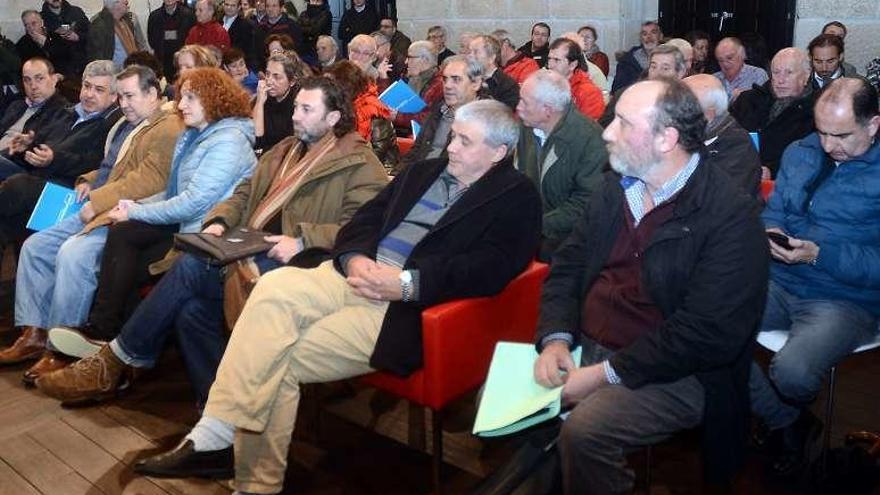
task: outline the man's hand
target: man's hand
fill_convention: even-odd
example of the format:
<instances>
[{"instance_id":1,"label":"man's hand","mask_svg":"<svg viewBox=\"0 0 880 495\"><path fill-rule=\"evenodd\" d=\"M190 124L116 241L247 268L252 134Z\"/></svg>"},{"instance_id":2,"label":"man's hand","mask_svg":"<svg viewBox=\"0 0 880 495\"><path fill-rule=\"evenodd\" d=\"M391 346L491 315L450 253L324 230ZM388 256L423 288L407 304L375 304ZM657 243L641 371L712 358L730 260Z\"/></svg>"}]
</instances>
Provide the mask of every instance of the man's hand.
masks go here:
<instances>
[{"instance_id":1,"label":"man's hand","mask_svg":"<svg viewBox=\"0 0 880 495\"><path fill-rule=\"evenodd\" d=\"M402 299L400 280L401 269L396 267L376 262L363 255L356 255L349 260L346 267L347 281L355 293L365 298L382 301L397 301Z\"/></svg>"},{"instance_id":2,"label":"man's hand","mask_svg":"<svg viewBox=\"0 0 880 495\"><path fill-rule=\"evenodd\" d=\"M257 89L256 87L255 105L263 106L268 98L268 86L266 80L261 78L258 82Z\"/></svg>"},{"instance_id":3,"label":"man's hand","mask_svg":"<svg viewBox=\"0 0 880 495\"><path fill-rule=\"evenodd\" d=\"M80 210L79 214L80 218L83 223L87 223L91 221L96 215L93 207L90 201L87 201Z\"/></svg>"},{"instance_id":4,"label":"man's hand","mask_svg":"<svg viewBox=\"0 0 880 495\"><path fill-rule=\"evenodd\" d=\"M568 343L563 341L551 341L544 348L534 365L534 377L537 383L545 387L550 388L561 386L565 383L568 377L566 374L571 372L577 367L568 348Z\"/></svg>"},{"instance_id":5,"label":"man's hand","mask_svg":"<svg viewBox=\"0 0 880 495\"><path fill-rule=\"evenodd\" d=\"M563 403L569 404L576 403L582 400L602 386L608 384L602 363L591 365L591 366L579 368L574 370L569 373L565 384L562 391L562 397Z\"/></svg>"},{"instance_id":6,"label":"man's hand","mask_svg":"<svg viewBox=\"0 0 880 495\"><path fill-rule=\"evenodd\" d=\"M220 222L216 222L209 225L202 230L201 233L206 234L217 236L222 236L225 232L225 227Z\"/></svg>"},{"instance_id":7,"label":"man's hand","mask_svg":"<svg viewBox=\"0 0 880 495\"><path fill-rule=\"evenodd\" d=\"M28 33L35 43L42 47L44 46L47 40L47 36L41 32L33 31L29 31Z\"/></svg>"},{"instance_id":8,"label":"man's hand","mask_svg":"<svg viewBox=\"0 0 880 495\"><path fill-rule=\"evenodd\" d=\"M34 166L41 168L50 165L54 158L54 151L48 146L44 144L40 144L40 145L25 153L24 157L25 161Z\"/></svg>"},{"instance_id":9,"label":"man's hand","mask_svg":"<svg viewBox=\"0 0 880 495\"><path fill-rule=\"evenodd\" d=\"M771 255L775 259L788 264L808 263L818 258L819 250L819 246L812 241L794 238L789 236L789 243L793 249L788 250L776 244L768 239ZM784 235L788 235L777 228L769 228L768 232L776 232Z\"/></svg>"},{"instance_id":10,"label":"man's hand","mask_svg":"<svg viewBox=\"0 0 880 495\"><path fill-rule=\"evenodd\" d=\"M64 39L71 42L78 42L80 38L76 32L72 30L68 29L64 29L59 27L55 32L61 36Z\"/></svg>"},{"instance_id":11,"label":"man's hand","mask_svg":"<svg viewBox=\"0 0 880 495\"><path fill-rule=\"evenodd\" d=\"M33 141L34 137L34 131L32 130L25 133L15 133L12 138L8 146L7 151L9 155L17 154L26 151Z\"/></svg>"},{"instance_id":12,"label":"man's hand","mask_svg":"<svg viewBox=\"0 0 880 495\"><path fill-rule=\"evenodd\" d=\"M76 199L78 203L84 201L88 196L91 190L91 185L87 182L82 182L77 184L75 188L76 194Z\"/></svg>"},{"instance_id":13,"label":"man's hand","mask_svg":"<svg viewBox=\"0 0 880 495\"><path fill-rule=\"evenodd\" d=\"M268 257L282 263L286 263L295 255L301 251L300 241L292 237L281 235L265 236L264 239L268 242L276 243L274 244L276 245L267 252Z\"/></svg>"},{"instance_id":14,"label":"man's hand","mask_svg":"<svg viewBox=\"0 0 880 495\"><path fill-rule=\"evenodd\" d=\"M115 223L123 222L129 220L129 207L133 202L130 200L120 200L116 206L108 212L108 217Z\"/></svg>"}]
</instances>

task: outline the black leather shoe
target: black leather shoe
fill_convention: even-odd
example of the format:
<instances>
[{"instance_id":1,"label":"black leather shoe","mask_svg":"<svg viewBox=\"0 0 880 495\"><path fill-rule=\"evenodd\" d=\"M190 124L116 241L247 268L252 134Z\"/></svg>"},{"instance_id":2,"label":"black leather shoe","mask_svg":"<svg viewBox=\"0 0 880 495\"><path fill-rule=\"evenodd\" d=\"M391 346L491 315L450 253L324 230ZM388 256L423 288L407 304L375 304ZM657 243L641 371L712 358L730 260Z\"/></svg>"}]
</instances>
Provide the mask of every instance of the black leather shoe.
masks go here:
<instances>
[{"instance_id":1,"label":"black leather shoe","mask_svg":"<svg viewBox=\"0 0 880 495\"><path fill-rule=\"evenodd\" d=\"M234 456L232 447L219 450L200 452L195 451L193 441L185 439L179 445L170 451L147 458L136 463L134 471L143 475L161 478L186 478L229 479L234 478Z\"/></svg>"},{"instance_id":2,"label":"black leather shoe","mask_svg":"<svg viewBox=\"0 0 880 495\"><path fill-rule=\"evenodd\" d=\"M796 421L791 425L781 430L781 449L777 456L772 460L771 470L774 475L781 477L788 477L800 473L803 468L809 464L811 455L812 447L822 432L823 424L811 411L804 409Z\"/></svg>"}]
</instances>

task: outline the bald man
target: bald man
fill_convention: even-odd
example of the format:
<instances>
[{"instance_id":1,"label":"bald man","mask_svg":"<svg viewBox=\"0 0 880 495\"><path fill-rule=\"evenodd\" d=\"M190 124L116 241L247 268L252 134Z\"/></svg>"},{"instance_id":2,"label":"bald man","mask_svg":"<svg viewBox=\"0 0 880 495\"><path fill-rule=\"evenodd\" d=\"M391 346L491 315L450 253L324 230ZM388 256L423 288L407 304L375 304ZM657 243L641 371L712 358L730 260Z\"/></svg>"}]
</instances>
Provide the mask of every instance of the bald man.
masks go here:
<instances>
[{"instance_id":1,"label":"bald man","mask_svg":"<svg viewBox=\"0 0 880 495\"><path fill-rule=\"evenodd\" d=\"M211 0L198 0L195 6L195 11L196 23L190 30L185 40L185 44L207 45L216 47L222 51L231 47L231 41L229 35L224 27L215 18L215 6Z\"/></svg>"},{"instance_id":2,"label":"bald man","mask_svg":"<svg viewBox=\"0 0 880 495\"><path fill-rule=\"evenodd\" d=\"M713 74L722 82L730 100L734 100L743 92L751 89L755 85L762 85L769 79L765 70L745 63L746 55L745 48L739 38L729 37L721 40L716 47L715 55L721 70Z\"/></svg>"},{"instance_id":3,"label":"bald man","mask_svg":"<svg viewBox=\"0 0 880 495\"><path fill-rule=\"evenodd\" d=\"M761 161L771 176L775 177L779 162L785 149L790 143L807 135L814 130L813 117L813 107L815 95L809 82L812 69L810 60L806 52L797 48L786 48L779 51L771 61L771 80L760 86L745 92L731 104L730 112L743 128L750 132L758 132Z\"/></svg>"},{"instance_id":4,"label":"bald man","mask_svg":"<svg viewBox=\"0 0 880 495\"><path fill-rule=\"evenodd\" d=\"M748 134L728 112L728 102L726 93L722 84L716 77L706 74L698 74L685 78L683 81L697 97L707 121L705 140L707 162L724 171L740 189L752 196L757 198L759 191L761 175L761 164L759 155Z\"/></svg>"}]
</instances>

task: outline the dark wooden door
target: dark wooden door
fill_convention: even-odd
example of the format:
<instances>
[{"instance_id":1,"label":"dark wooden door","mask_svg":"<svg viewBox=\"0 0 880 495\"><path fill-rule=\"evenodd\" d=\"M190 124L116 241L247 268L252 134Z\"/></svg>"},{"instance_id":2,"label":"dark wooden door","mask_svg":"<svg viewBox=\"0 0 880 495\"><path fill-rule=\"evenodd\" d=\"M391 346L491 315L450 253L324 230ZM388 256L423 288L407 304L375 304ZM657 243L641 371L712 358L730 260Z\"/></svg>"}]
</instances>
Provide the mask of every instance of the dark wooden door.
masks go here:
<instances>
[{"instance_id":1,"label":"dark wooden door","mask_svg":"<svg viewBox=\"0 0 880 495\"><path fill-rule=\"evenodd\" d=\"M660 0L658 17L665 36L680 36L692 30L701 30L707 32L714 43L726 36L740 36L750 33L759 33L764 39L770 56L780 49L792 45L796 5L796 0Z\"/></svg>"}]
</instances>

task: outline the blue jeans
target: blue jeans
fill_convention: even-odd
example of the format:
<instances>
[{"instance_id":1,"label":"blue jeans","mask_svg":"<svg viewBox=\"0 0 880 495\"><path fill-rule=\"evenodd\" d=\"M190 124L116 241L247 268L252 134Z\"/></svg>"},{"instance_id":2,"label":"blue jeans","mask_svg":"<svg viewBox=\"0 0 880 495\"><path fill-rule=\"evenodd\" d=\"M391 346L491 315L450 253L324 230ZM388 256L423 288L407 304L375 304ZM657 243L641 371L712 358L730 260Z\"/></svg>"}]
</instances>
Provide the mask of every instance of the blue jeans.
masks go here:
<instances>
[{"instance_id":1,"label":"blue jeans","mask_svg":"<svg viewBox=\"0 0 880 495\"><path fill-rule=\"evenodd\" d=\"M4 155L0 155L0 181L4 180L11 176L20 173L27 171Z\"/></svg>"},{"instance_id":2,"label":"blue jeans","mask_svg":"<svg viewBox=\"0 0 880 495\"><path fill-rule=\"evenodd\" d=\"M865 309L847 301L815 300L800 299L771 280L769 284L767 303L761 326L762 330L789 330L789 337L786 343L772 359L768 369L769 379L757 364L753 363L750 378L752 411L761 418L771 430L788 426L796 420L802 408L814 400L829 369L861 345L871 340L877 332L877 318Z\"/></svg>"},{"instance_id":3,"label":"blue jeans","mask_svg":"<svg viewBox=\"0 0 880 495\"><path fill-rule=\"evenodd\" d=\"M47 329L57 326L80 326L86 321L97 284L97 273L107 234L107 227L98 228L85 235L79 234L84 225L76 214L51 227L32 235L24 242L19 259L16 278L15 322L17 326L27 325Z\"/></svg>"},{"instance_id":4,"label":"blue jeans","mask_svg":"<svg viewBox=\"0 0 880 495\"><path fill-rule=\"evenodd\" d=\"M226 346L227 336L224 330L223 291L224 278L219 267L209 264L204 260L186 253L175 261L172 267L160 280L146 298L142 301L122 328L119 335L110 343L111 350L124 362L133 367L150 368L154 366L169 336L176 330L177 340L196 394L198 406L203 407ZM283 265L263 256L258 256L256 262L262 273Z\"/></svg>"}]
</instances>

